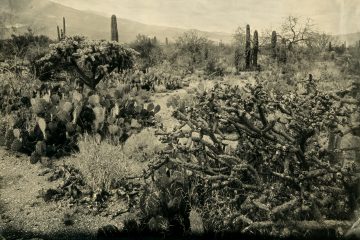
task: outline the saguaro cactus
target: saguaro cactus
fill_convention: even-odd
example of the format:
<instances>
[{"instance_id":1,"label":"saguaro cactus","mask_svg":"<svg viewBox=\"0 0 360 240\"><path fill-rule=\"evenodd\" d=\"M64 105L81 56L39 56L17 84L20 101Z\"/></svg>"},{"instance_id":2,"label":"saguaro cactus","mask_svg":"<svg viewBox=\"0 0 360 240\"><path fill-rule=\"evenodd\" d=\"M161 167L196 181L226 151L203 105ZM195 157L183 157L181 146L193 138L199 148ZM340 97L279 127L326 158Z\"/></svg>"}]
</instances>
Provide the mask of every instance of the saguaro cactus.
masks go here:
<instances>
[{"instance_id":1,"label":"saguaro cactus","mask_svg":"<svg viewBox=\"0 0 360 240\"><path fill-rule=\"evenodd\" d=\"M61 39L60 29L58 25L57 28L58 41L62 40Z\"/></svg>"},{"instance_id":2,"label":"saguaro cactus","mask_svg":"<svg viewBox=\"0 0 360 240\"><path fill-rule=\"evenodd\" d=\"M328 49L329 52L333 51L332 42L330 40L329 44Z\"/></svg>"},{"instance_id":3,"label":"saguaro cactus","mask_svg":"<svg viewBox=\"0 0 360 240\"><path fill-rule=\"evenodd\" d=\"M250 32L250 26L248 23L246 26L246 36L245 53L245 65L246 69L249 69L251 65L251 48L250 37L251 39Z\"/></svg>"},{"instance_id":4,"label":"saguaro cactus","mask_svg":"<svg viewBox=\"0 0 360 240\"><path fill-rule=\"evenodd\" d=\"M65 17L63 17L63 37L67 36L66 35L66 24Z\"/></svg>"},{"instance_id":5,"label":"saguaro cactus","mask_svg":"<svg viewBox=\"0 0 360 240\"><path fill-rule=\"evenodd\" d=\"M258 31L256 30L254 31L253 42L253 48L252 55L253 67L256 69L258 66L258 62L257 64L258 59L259 45L258 35Z\"/></svg>"},{"instance_id":6,"label":"saguaro cactus","mask_svg":"<svg viewBox=\"0 0 360 240\"><path fill-rule=\"evenodd\" d=\"M58 41L60 41L66 37L66 21L64 16L63 19L63 27L61 30L59 26L57 26L57 29Z\"/></svg>"},{"instance_id":7,"label":"saguaro cactus","mask_svg":"<svg viewBox=\"0 0 360 240\"><path fill-rule=\"evenodd\" d=\"M117 41L118 43L119 39L117 26L117 22L116 15L112 15L111 20L111 41Z\"/></svg>"},{"instance_id":8,"label":"saguaro cactus","mask_svg":"<svg viewBox=\"0 0 360 240\"><path fill-rule=\"evenodd\" d=\"M273 31L272 34L271 39L271 43L272 57L275 59L277 56L277 35L276 31Z\"/></svg>"},{"instance_id":9,"label":"saguaro cactus","mask_svg":"<svg viewBox=\"0 0 360 240\"><path fill-rule=\"evenodd\" d=\"M282 63L286 63L287 61L287 54L286 50L287 50L286 46L286 42L285 39L282 39L282 42L280 47L278 61Z\"/></svg>"},{"instance_id":10,"label":"saguaro cactus","mask_svg":"<svg viewBox=\"0 0 360 240\"><path fill-rule=\"evenodd\" d=\"M237 73L239 73L241 68L241 60L242 56L240 48L237 46L235 50L234 59L234 63L236 70Z\"/></svg>"},{"instance_id":11,"label":"saguaro cactus","mask_svg":"<svg viewBox=\"0 0 360 240\"><path fill-rule=\"evenodd\" d=\"M168 45L169 44L168 39L166 36L165 40L165 44Z\"/></svg>"}]
</instances>

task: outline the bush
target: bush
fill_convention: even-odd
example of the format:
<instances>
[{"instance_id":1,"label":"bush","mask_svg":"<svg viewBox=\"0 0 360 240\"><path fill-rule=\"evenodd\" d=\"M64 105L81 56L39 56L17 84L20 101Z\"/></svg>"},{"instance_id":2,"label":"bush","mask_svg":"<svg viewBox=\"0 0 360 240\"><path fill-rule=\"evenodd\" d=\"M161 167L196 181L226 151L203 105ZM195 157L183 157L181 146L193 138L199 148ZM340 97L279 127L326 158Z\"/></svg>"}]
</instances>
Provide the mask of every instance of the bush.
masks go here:
<instances>
[{"instance_id":1,"label":"bush","mask_svg":"<svg viewBox=\"0 0 360 240\"><path fill-rule=\"evenodd\" d=\"M124 149L126 148L127 144L123 146L115 145L109 140L100 141L93 136L85 135L80 138L78 143L79 149L79 153L74 156L70 162L73 165L83 174L85 181L92 191L96 191L99 189L104 190L108 192L116 186L116 183L131 177L141 176L145 168L147 163L143 163L132 156L132 153L125 152Z\"/></svg>"},{"instance_id":2,"label":"bush","mask_svg":"<svg viewBox=\"0 0 360 240\"><path fill-rule=\"evenodd\" d=\"M145 71L150 67L154 66L162 61L162 50L159 45L159 44L155 38L152 39L144 35L137 35L136 40L130 44L131 47L136 50L139 54L138 68L143 71Z\"/></svg>"}]
</instances>

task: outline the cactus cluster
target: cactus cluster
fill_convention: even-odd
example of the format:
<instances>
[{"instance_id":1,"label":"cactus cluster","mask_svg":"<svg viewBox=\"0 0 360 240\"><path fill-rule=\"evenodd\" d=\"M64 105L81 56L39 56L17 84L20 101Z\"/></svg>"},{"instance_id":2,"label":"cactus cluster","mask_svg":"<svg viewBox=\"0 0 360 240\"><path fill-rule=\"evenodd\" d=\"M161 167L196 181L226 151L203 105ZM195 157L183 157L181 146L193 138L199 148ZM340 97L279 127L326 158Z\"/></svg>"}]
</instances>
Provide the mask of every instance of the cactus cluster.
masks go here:
<instances>
[{"instance_id":1,"label":"cactus cluster","mask_svg":"<svg viewBox=\"0 0 360 240\"><path fill-rule=\"evenodd\" d=\"M256 30L254 31L253 38L253 42L251 45L251 39L250 26L248 23L246 26L245 47L245 69L248 70L255 69L255 70L259 68L258 63L259 43L258 35L258 31ZM235 49L235 64L238 69L240 58L240 56L239 49Z\"/></svg>"},{"instance_id":2,"label":"cactus cluster","mask_svg":"<svg viewBox=\"0 0 360 240\"><path fill-rule=\"evenodd\" d=\"M75 85L65 86L61 84L49 83L43 83L39 85L33 85L30 90L22 86L16 88L12 94L8 94L4 91L0 91L0 99L4 100L0 112L2 116L10 116L0 122L0 144L15 152L22 152L31 155L30 163L36 163L43 157L62 156L77 150L77 137L85 132L94 134L98 134L102 137L109 137L115 141L120 143L126 140L131 134L139 131L145 126L154 125L154 115L160 111L160 106L150 103L145 106L141 101L133 99L131 89L125 86L121 88L107 88L97 93L88 89L82 89ZM29 101L21 101L25 96ZM7 108L16 104L16 108Z\"/></svg>"},{"instance_id":3,"label":"cactus cluster","mask_svg":"<svg viewBox=\"0 0 360 240\"><path fill-rule=\"evenodd\" d=\"M243 88L237 86L233 87L218 84L208 91L198 94L193 106L175 110L173 115L179 122L179 126L167 134L161 134L161 140L169 146L167 151L162 152L163 158L173 165L169 171L179 168L193 178L198 178L198 182L203 188L198 198L207 199L195 207L203 210L203 219L206 230L243 232L248 233L270 234L274 236L304 233L319 229L333 229L342 235L341 227L349 226L350 215L356 205L356 193L349 186L356 187L359 181L355 174L358 170L355 162L338 161L336 157L343 151L332 146L334 141L325 137L329 132L341 138L346 133L341 131L351 125L348 121L357 110L347 111L335 95L331 95L321 92L300 95L296 91L278 96L272 94L259 85L251 86L250 84ZM230 140L237 143L236 148L228 148ZM286 234L282 232L288 222ZM272 119L274 113L279 119ZM183 131L184 126L190 130Z\"/></svg>"}]
</instances>

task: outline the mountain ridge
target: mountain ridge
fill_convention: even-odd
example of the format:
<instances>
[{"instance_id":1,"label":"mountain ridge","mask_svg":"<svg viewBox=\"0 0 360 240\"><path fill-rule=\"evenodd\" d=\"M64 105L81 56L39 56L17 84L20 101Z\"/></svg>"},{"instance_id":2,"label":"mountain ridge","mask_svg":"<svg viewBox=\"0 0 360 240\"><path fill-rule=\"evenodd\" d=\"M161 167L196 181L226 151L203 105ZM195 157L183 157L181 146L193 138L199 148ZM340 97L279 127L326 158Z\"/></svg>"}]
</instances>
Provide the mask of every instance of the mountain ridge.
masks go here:
<instances>
[{"instance_id":1,"label":"mountain ridge","mask_svg":"<svg viewBox=\"0 0 360 240\"><path fill-rule=\"evenodd\" d=\"M57 37L56 26L62 26L62 17L65 17L68 35L84 35L92 39L110 39L110 17L106 17L92 12L82 11L47 0L0 0L0 5L4 6L2 15L8 15L12 23L7 25L13 26L17 25L23 27L17 28L18 32L25 32L28 27L32 28L36 34L44 34L54 39ZM129 42L134 40L138 34L143 34L151 37L156 36L161 42L165 42L165 38L168 38L170 42L173 41L182 34L190 29L151 25L123 18L117 17L120 42ZM216 42L231 42L233 37L231 33L214 32L210 32L195 30L200 34Z\"/></svg>"}]
</instances>

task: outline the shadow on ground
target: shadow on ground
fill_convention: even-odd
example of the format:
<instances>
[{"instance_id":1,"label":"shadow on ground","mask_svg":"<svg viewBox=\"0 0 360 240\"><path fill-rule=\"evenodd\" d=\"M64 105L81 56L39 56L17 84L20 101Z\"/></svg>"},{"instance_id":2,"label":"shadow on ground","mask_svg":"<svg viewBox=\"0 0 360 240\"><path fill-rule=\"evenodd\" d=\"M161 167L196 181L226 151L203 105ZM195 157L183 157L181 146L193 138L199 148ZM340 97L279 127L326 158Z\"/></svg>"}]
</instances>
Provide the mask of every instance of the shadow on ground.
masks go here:
<instances>
[{"instance_id":1,"label":"shadow on ground","mask_svg":"<svg viewBox=\"0 0 360 240\"><path fill-rule=\"evenodd\" d=\"M18 229L11 228L7 228L0 233L0 239L13 240L78 240L90 240L95 239L99 240L108 239L112 240L119 239L143 239L147 240L154 239L217 239L239 239L246 240L255 239L259 240L266 239L285 239L283 240L292 239L330 239L328 240L337 239L345 239L341 237L340 238L336 237L333 232L324 232L297 238L292 237L290 238L272 238L268 236L262 236L246 235L235 233L207 234L200 235L174 236L169 236L150 234L138 234L118 233L113 236L109 236L105 238L96 236L96 235L74 231L61 231L46 235L39 233L22 231ZM351 239L358 239L356 238L346 238L346 240Z\"/></svg>"}]
</instances>

